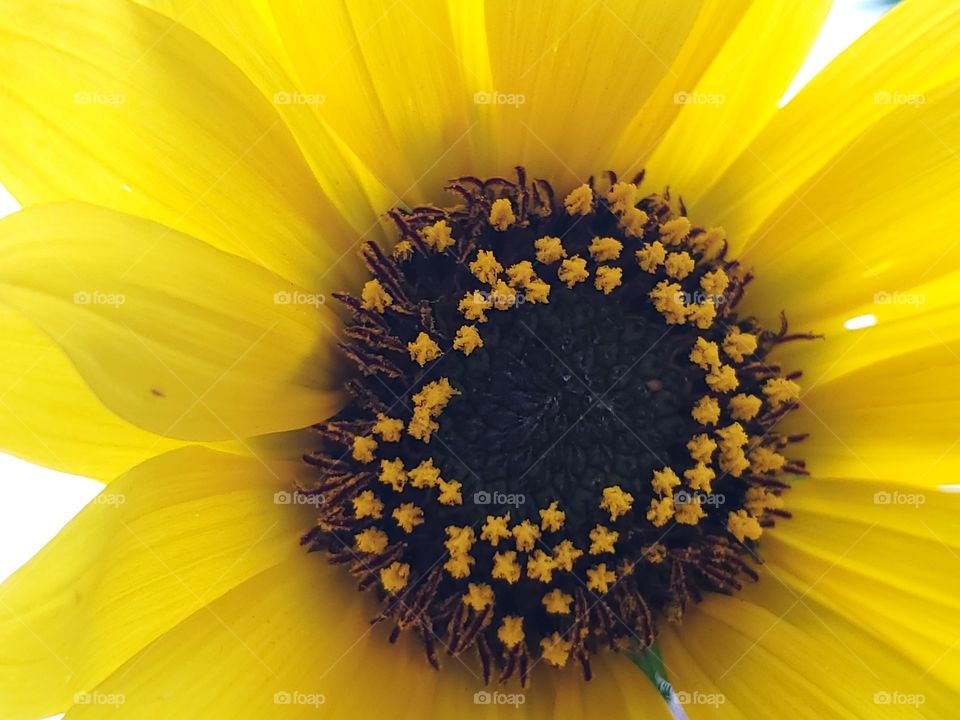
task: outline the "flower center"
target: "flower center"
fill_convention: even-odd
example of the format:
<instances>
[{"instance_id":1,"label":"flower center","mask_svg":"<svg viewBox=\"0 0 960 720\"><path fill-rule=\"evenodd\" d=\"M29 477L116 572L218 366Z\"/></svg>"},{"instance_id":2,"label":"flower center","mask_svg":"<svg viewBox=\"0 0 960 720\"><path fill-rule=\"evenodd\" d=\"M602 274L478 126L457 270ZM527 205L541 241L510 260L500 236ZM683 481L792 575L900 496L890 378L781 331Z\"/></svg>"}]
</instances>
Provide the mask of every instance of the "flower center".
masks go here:
<instances>
[{"instance_id":1,"label":"flower center","mask_svg":"<svg viewBox=\"0 0 960 720\"><path fill-rule=\"evenodd\" d=\"M765 358L776 344L808 335L788 335L785 318L777 331L767 331L735 310L752 275L729 257L723 229L695 227L668 193L643 196L635 182L619 182L612 172L576 188L559 204L548 182L528 180L519 167L517 180L460 178L448 187L463 201L454 207L397 209L389 213L402 236L390 255L368 242L361 252L372 275L359 296L337 295L355 315L342 346L361 372L346 384L354 400L337 417L318 425L319 447L304 458L319 470L315 485L300 490L322 496L320 517L302 542L350 568L363 590L374 589L384 606L376 620L393 623L392 642L406 629L422 638L428 661L438 669L440 654L477 653L485 679L518 676L525 685L531 666L541 660L558 668L575 659L589 680L591 654L602 649L643 650L653 642L656 622L680 620L688 604L707 591L734 593L746 578L755 580L756 542L783 510L784 476L806 473L802 460L787 460L788 446L803 439L776 431L778 420L798 406L798 372L785 375Z\"/></svg>"}]
</instances>

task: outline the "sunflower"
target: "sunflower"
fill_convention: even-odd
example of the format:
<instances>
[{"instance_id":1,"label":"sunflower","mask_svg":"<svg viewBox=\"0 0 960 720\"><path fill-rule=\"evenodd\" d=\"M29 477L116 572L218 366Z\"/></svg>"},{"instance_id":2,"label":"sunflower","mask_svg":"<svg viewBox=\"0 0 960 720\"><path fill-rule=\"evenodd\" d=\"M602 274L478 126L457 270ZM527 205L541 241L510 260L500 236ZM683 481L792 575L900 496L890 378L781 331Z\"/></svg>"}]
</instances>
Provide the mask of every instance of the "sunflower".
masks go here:
<instances>
[{"instance_id":1,"label":"sunflower","mask_svg":"<svg viewBox=\"0 0 960 720\"><path fill-rule=\"evenodd\" d=\"M780 110L777 104L808 51L831 3L698 1L498 2L36 2L3 3L1 178L25 208L0 222L0 317L3 323L2 449L36 463L102 480L107 487L44 549L0 587L0 704L5 718L86 717L626 717L953 717L960 687L960 539L955 479L960 418L957 228L960 185L960 10L951 2L908 0L893 10Z\"/></svg>"}]
</instances>

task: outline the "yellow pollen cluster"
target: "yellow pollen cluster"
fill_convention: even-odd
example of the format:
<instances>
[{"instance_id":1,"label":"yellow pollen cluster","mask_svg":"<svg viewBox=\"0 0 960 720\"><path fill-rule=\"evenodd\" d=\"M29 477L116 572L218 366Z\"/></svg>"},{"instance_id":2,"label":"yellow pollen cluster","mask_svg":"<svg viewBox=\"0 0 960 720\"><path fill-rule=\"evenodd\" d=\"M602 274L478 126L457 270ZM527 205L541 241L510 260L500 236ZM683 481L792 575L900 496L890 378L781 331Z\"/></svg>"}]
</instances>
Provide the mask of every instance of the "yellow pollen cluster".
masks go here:
<instances>
[{"instance_id":1,"label":"yellow pollen cluster","mask_svg":"<svg viewBox=\"0 0 960 720\"><path fill-rule=\"evenodd\" d=\"M381 518L384 506L382 502L377 498L373 492L369 490L363 491L352 500L355 516L360 519L370 517L368 518L377 519Z\"/></svg>"},{"instance_id":2,"label":"yellow pollen cluster","mask_svg":"<svg viewBox=\"0 0 960 720\"><path fill-rule=\"evenodd\" d=\"M407 563L394 562L387 567L380 570L380 577L381 583L387 592L393 594L397 593L405 587L408 581L410 571L410 567Z\"/></svg>"},{"instance_id":3,"label":"yellow pollen cluster","mask_svg":"<svg viewBox=\"0 0 960 720\"><path fill-rule=\"evenodd\" d=\"M668 255L664 262L665 271L671 277L678 279L682 279L688 276L694 269L695 265L695 261L686 251L681 252L673 252Z\"/></svg>"},{"instance_id":4,"label":"yellow pollen cluster","mask_svg":"<svg viewBox=\"0 0 960 720\"><path fill-rule=\"evenodd\" d=\"M797 383L785 378L773 378L765 382L763 388L763 392L775 408L782 404L795 401L799 398L800 387Z\"/></svg>"},{"instance_id":5,"label":"yellow pollen cluster","mask_svg":"<svg viewBox=\"0 0 960 720\"><path fill-rule=\"evenodd\" d=\"M651 483L654 491L662 495L671 494L674 487L680 485L680 480L672 468L666 467L661 470L653 472L653 479Z\"/></svg>"},{"instance_id":6,"label":"yellow pollen cluster","mask_svg":"<svg viewBox=\"0 0 960 720\"><path fill-rule=\"evenodd\" d=\"M636 251L635 256L638 263L645 272L651 273L655 272L660 265L664 264L667 255L665 247L658 240L645 245L640 249Z\"/></svg>"},{"instance_id":7,"label":"yellow pollen cluster","mask_svg":"<svg viewBox=\"0 0 960 720\"><path fill-rule=\"evenodd\" d=\"M592 211L593 203L593 192L589 185L582 184L569 193L564 200L564 205L567 212L570 216L581 215L587 215Z\"/></svg>"},{"instance_id":8,"label":"yellow pollen cluster","mask_svg":"<svg viewBox=\"0 0 960 720\"><path fill-rule=\"evenodd\" d=\"M427 363L437 358L442 354L439 345L429 335L424 332L420 332L415 341L410 342L407 346L411 359L422 367Z\"/></svg>"},{"instance_id":9,"label":"yellow pollen cluster","mask_svg":"<svg viewBox=\"0 0 960 720\"><path fill-rule=\"evenodd\" d=\"M388 545L388 538L385 532L373 527L365 529L355 535L355 539L356 549L361 552L374 554L378 554L384 551Z\"/></svg>"},{"instance_id":10,"label":"yellow pollen cluster","mask_svg":"<svg viewBox=\"0 0 960 720\"><path fill-rule=\"evenodd\" d=\"M660 237L664 244L668 246L678 245L686 238L692 228L690 221L685 217L681 216L668 221L660 225Z\"/></svg>"},{"instance_id":11,"label":"yellow pollen cluster","mask_svg":"<svg viewBox=\"0 0 960 720\"><path fill-rule=\"evenodd\" d=\"M381 460L379 478L380 482L391 487L394 491L398 493L402 491L407 481L407 474L405 470L401 459L393 460Z\"/></svg>"},{"instance_id":12,"label":"yellow pollen cluster","mask_svg":"<svg viewBox=\"0 0 960 720\"><path fill-rule=\"evenodd\" d=\"M439 483L439 489L438 502L441 504L451 506L462 504L462 485L459 481L453 480L449 481L441 480Z\"/></svg>"},{"instance_id":13,"label":"yellow pollen cluster","mask_svg":"<svg viewBox=\"0 0 960 720\"><path fill-rule=\"evenodd\" d=\"M435 251L441 253L445 251L455 243L451 233L451 229L445 220L441 220L424 229L422 233L422 237L426 245Z\"/></svg>"},{"instance_id":14,"label":"yellow pollen cluster","mask_svg":"<svg viewBox=\"0 0 960 720\"><path fill-rule=\"evenodd\" d=\"M746 510L742 509L728 514L728 519L727 526L729 530L741 543L747 539L754 540L758 540L762 533L762 529L757 519L749 514Z\"/></svg>"},{"instance_id":15,"label":"yellow pollen cluster","mask_svg":"<svg viewBox=\"0 0 960 720\"><path fill-rule=\"evenodd\" d=\"M481 612L494 603L494 593L493 589L490 585L483 583L469 583L467 593L463 595L463 603L477 612Z\"/></svg>"},{"instance_id":16,"label":"yellow pollen cluster","mask_svg":"<svg viewBox=\"0 0 960 720\"><path fill-rule=\"evenodd\" d=\"M592 590L601 594L607 593L611 584L615 581L616 577L615 573L607 568L606 563L601 563L587 570L587 587Z\"/></svg>"},{"instance_id":17,"label":"yellow pollen cluster","mask_svg":"<svg viewBox=\"0 0 960 720\"><path fill-rule=\"evenodd\" d=\"M539 528L528 520L524 520L513 528L512 532L516 542L517 551L528 552L534 548L535 544L541 533Z\"/></svg>"},{"instance_id":18,"label":"yellow pollen cluster","mask_svg":"<svg viewBox=\"0 0 960 720\"><path fill-rule=\"evenodd\" d=\"M450 383L446 377L440 379L427 384L417 393L413 395L414 408L412 417L407 428L408 434L428 444L433 433L440 427L434 420L442 411L453 396L461 394Z\"/></svg>"},{"instance_id":19,"label":"yellow pollen cluster","mask_svg":"<svg viewBox=\"0 0 960 720\"><path fill-rule=\"evenodd\" d=\"M715 476L714 470L706 464L708 461L699 461L695 466L684 471L684 477L692 489L702 491L707 493L711 492L712 488L711 484Z\"/></svg>"},{"instance_id":20,"label":"yellow pollen cluster","mask_svg":"<svg viewBox=\"0 0 960 720\"><path fill-rule=\"evenodd\" d=\"M507 551L495 553L493 557L493 566L491 572L491 576L495 579L503 580L508 583L512 584L518 581L521 575L521 569L516 559L517 555L517 551Z\"/></svg>"},{"instance_id":21,"label":"yellow pollen cluster","mask_svg":"<svg viewBox=\"0 0 960 720\"><path fill-rule=\"evenodd\" d=\"M525 287L537 278L532 264L529 260L525 260L508 267L506 270L510 285L514 287Z\"/></svg>"},{"instance_id":22,"label":"yellow pollen cluster","mask_svg":"<svg viewBox=\"0 0 960 720\"><path fill-rule=\"evenodd\" d=\"M575 256L562 261L558 274L559 279L566 284L568 288L572 288L576 284L585 280L589 277L589 273L586 268L587 264L586 260L579 256Z\"/></svg>"},{"instance_id":23,"label":"yellow pollen cluster","mask_svg":"<svg viewBox=\"0 0 960 720\"><path fill-rule=\"evenodd\" d=\"M505 231L517 221L510 201L504 198L501 198L494 201L491 207L489 218L490 225L500 231Z\"/></svg>"},{"instance_id":24,"label":"yellow pollen cluster","mask_svg":"<svg viewBox=\"0 0 960 720\"><path fill-rule=\"evenodd\" d=\"M367 310L372 310L381 313L393 304L393 298L383 287L379 280L373 279L366 282L361 292L361 306Z\"/></svg>"},{"instance_id":25,"label":"yellow pollen cluster","mask_svg":"<svg viewBox=\"0 0 960 720\"><path fill-rule=\"evenodd\" d=\"M374 438L367 436L356 436L353 441L351 456L359 462L368 463L374 461L374 452L378 446L377 442Z\"/></svg>"},{"instance_id":26,"label":"yellow pollen cluster","mask_svg":"<svg viewBox=\"0 0 960 720\"><path fill-rule=\"evenodd\" d=\"M737 327L731 327L723 342L723 348L725 353L736 362L742 362L746 356L753 354L756 351L758 344L757 338L752 334L744 333Z\"/></svg>"},{"instance_id":27,"label":"yellow pollen cluster","mask_svg":"<svg viewBox=\"0 0 960 720\"><path fill-rule=\"evenodd\" d=\"M469 268L472 274L481 282L491 285L495 284L500 274L503 270L503 266L496 258L493 252L488 250L480 250L477 254L476 259L470 263Z\"/></svg>"},{"instance_id":28,"label":"yellow pollen cluster","mask_svg":"<svg viewBox=\"0 0 960 720\"><path fill-rule=\"evenodd\" d=\"M725 271L721 267L704 274L701 279L700 285L705 294L716 297L722 296L726 291L729 285L730 280Z\"/></svg>"},{"instance_id":29,"label":"yellow pollen cluster","mask_svg":"<svg viewBox=\"0 0 960 720\"><path fill-rule=\"evenodd\" d=\"M588 250L592 258L598 262L617 260L619 258L623 248L623 244L614 238L606 237L595 237L590 244Z\"/></svg>"},{"instance_id":30,"label":"yellow pollen cluster","mask_svg":"<svg viewBox=\"0 0 960 720\"><path fill-rule=\"evenodd\" d=\"M527 564L527 574L531 579L546 583L551 583L553 573L556 568L555 561L542 550L538 550L528 557Z\"/></svg>"},{"instance_id":31,"label":"yellow pollen cluster","mask_svg":"<svg viewBox=\"0 0 960 720\"><path fill-rule=\"evenodd\" d=\"M411 533L415 527L423 523L423 512L421 508L412 503L403 503L393 511L392 516L395 520L398 526L403 529L406 533Z\"/></svg>"},{"instance_id":32,"label":"yellow pollen cluster","mask_svg":"<svg viewBox=\"0 0 960 720\"><path fill-rule=\"evenodd\" d=\"M707 370L720 365L719 348L715 342L706 340L702 337L698 337L688 359L703 370Z\"/></svg>"},{"instance_id":33,"label":"yellow pollen cluster","mask_svg":"<svg viewBox=\"0 0 960 720\"><path fill-rule=\"evenodd\" d=\"M500 516L487 516L486 521L482 529L481 536L481 540L487 541L492 547L497 547L501 539L502 541L512 537L512 533L509 527L510 516L508 512L507 514Z\"/></svg>"},{"instance_id":34,"label":"yellow pollen cluster","mask_svg":"<svg viewBox=\"0 0 960 720\"><path fill-rule=\"evenodd\" d=\"M492 302L481 291L478 290L466 293L459 303L458 309L464 316L468 320L475 321L483 323L487 321L486 311L492 307Z\"/></svg>"},{"instance_id":35,"label":"yellow pollen cluster","mask_svg":"<svg viewBox=\"0 0 960 720\"><path fill-rule=\"evenodd\" d=\"M483 347L483 341L475 325L466 325L460 327L453 342L453 347L468 356L476 349Z\"/></svg>"},{"instance_id":36,"label":"yellow pollen cluster","mask_svg":"<svg viewBox=\"0 0 960 720\"><path fill-rule=\"evenodd\" d=\"M706 434L697 434L687 444L687 449L690 451L692 459L700 463L709 463L717 446L716 442Z\"/></svg>"},{"instance_id":37,"label":"yellow pollen cluster","mask_svg":"<svg viewBox=\"0 0 960 720\"><path fill-rule=\"evenodd\" d=\"M602 266L596 269L595 288L607 295L622 284L623 269L619 267L614 267Z\"/></svg>"},{"instance_id":38,"label":"yellow pollen cluster","mask_svg":"<svg viewBox=\"0 0 960 720\"><path fill-rule=\"evenodd\" d=\"M708 396L704 396L697 401L692 411L692 417L701 424L706 425L712 425L718 422L720 415L720 409L719 404L716 399Z\"/></svg>"},{"instance_id":39,"label":"yellow pollen cluster","mask_svg":"<svg viewBox=\"0 0 960 720\"><path fill-rule=\"evenodd\" d=\"M728 409L732 418L736 420L750 421L758 414L762 404L762 400L754 395L741 393L730 398L728 405Z\"/></svg>"},{"instance_id":40,"label":"yellow pollen cluster","mask_svg":"<svg viewBox=\"0 0 960 720\"><path fill-rule=\"evenodd\" d=\"M439 486L441 480L440 471L434 464L432 458L427 458L419 464L408 473L412 487L419 489L433 488Z\"/></svg>"},{"instance_id":41,"label":"yellow pollen cluster","mask_svg":"<svg viewBox=\"0 0 960 720\"><path fill-rule=\"evenodd\" d=\"M675 505L675 518L677 523L691 525L696 525L706 514L703 510L698 496L692 496L688 495L683 502L677 502Z\"/></svg>"},{"instance_id":42,"label":"yellow pollen cluster","mask_svg":"<svg viewBox=\"0 0 960 720\"><path fill-rule=\"evenodd\" d=\"M535 240L536 259L541 263L546 264L551 264L567 257L567 253L558 237L546 236Z\"/></svg>"},{"instance_id":43,"label":"yellow pollen cluster","mask_svg":"<svg viewBox=\"0 0 960 720\"><path fill-rule=\"evenodd\" d=\"M523 618L515 616L505 616L497 633L497 637L506 648L511 649L522 643L525 639L525 634L523 628Z\"/></svg>"},{"instance_id":44,"label":"yellow pollen cluster","mask_svg":"<svg viewBox=\"0 0 960 720\"><path fill-rule=\"evenodd\" d=\"M583 555L583 551L576 548L571 540L563 540L554 547L554 557L557 567L567 572L572 571L574 562Z\"/></svg>"},{"instance_id":45,"label":"yellow pollen cluster","mask_svg":"<svg viewBox=\"0 0 960 720\"><path fill-rule=\"evenodd\" d=\"M542 601L548 613L560 615L565 615L570 614L572 605L574 598L558 589L555 589L544 595Z\"/></svg>"},{"instance_id":46,"label":"yellow pollen cluster","mask_svg":"<svg viewBox=\"0 0 960 720\"><path fill-rule=\"evenodd\" d=\"M623 490L619 485L608 487L602 491L602 498L600 504L600 508L607 511L610 515L612 521L616 521L620 516L624 515L631 510L634 498L631 494Z\"/></svg>"},{"instance_id":47,"label":"yellow pollen cluster","mask_svg":"<svg viewBox=\"0 0 960 720\"><path fill-rule=\"evenodd\" d=\"M619 537L619 532L610 530L598 524L590 531L589 536L591 543L588 554L595 555L615 552L615 544Z\"/></svg>"},{"instance_id":48,"label":"yellow pollen cluster","mask_svg":"<svg viewBox=\"0 0 960 720\"><path fill-rule=\"evenodd\" d=\"M556 532L563 528L565 520L565 513L558 509L558 502L554 501L545 509L538 510L541 518L541 530L549 532Z\"/></svg>"},{"instance_id":49,"label":"yellow pollen cluster","mask_svg":"<svg viewBox=\"0 0 960 720\"><path fill-rule=\"evenodd\" d=\"M609 190L606 197L608 203L612 211L618 215L622 215L630 210L635 208L640 199L640 191L636 184L625 182L617 182Z\"/></svg>"},{"instance_id":50,"label":"yellow pollen cluster","mask_svg":"<svg viewBox=\"0 0 960 720\"><path fill-rule=\"evenodd\" d=\"M377 421L372 428L373 433L379 435L384 442L397 442L400 440L402 431L404 426L403 420L399 419L391 418L382 413L378 413L377 417Z\"/></svg>"},{"instance_id":51,"label":"yellow pollen cluster","mask_svg":"<svg viewBox=\"0 0 960 720\"><path fill-rule=\"evenodd\" d=\"M684 302L682 289L680 285L664 280L659 282L649 294L654 303L654 307L662 314L668 324L682 324L686 322L689 311Z\"/></svg>"},{"instance_id":52,"label":"yellow pollen cluster","mask_svg":"<svg viewBox=\"0 0 960 720\"><path fill-rule=\"evenodd\" d=\"M759 474L775 471L779 471L786 464L786 458L782 455L763 446L760 446L755 448L749 453L750 465L752 471Z\"/></svg>"},{"instance_id":53,"label":"yellow pollen cluster","mask_svg":"<svg viewBox=\"0 0 960 720\"><path fill-rule=\"evenodd\" d=\"M556 667L565 667L574 642L570 640L565 640L559 633L555 632L549 637L541 640L542 657L548 663Z\"/></svg>"}]
</instances>

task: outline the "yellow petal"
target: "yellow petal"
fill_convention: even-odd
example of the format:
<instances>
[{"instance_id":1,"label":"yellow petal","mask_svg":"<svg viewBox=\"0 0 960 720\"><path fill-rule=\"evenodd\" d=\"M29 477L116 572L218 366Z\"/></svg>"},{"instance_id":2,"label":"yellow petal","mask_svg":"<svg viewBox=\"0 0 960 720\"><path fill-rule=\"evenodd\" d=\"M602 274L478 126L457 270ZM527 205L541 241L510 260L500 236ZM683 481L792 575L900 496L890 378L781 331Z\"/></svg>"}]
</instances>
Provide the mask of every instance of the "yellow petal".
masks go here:
<instances>
[{"instance_id":1,"label":"yellow petal","mask_svg":"<svg viewBox=\"0 0 960 720\"><path fill-rule=\"evenodd\" d=\"M558 673L537 665L531 686L523 692L516 683L484 689L478 663L466 653L460 661L441 653L442 671L437 673L427 665L420 643L406 632L395 646L386 641L390 629L385 622L371 628L369 621L379 607L370 595L360 595L342 569L328 566L322 558L303 554L244 583L177 627L92 691L105 696L123 694L125 702L116 709L114 717L150 720L180 714L208 718L315 717L318 711L332 719L371 718L387 715L402 720L419 720L425 716L479 718L569 718L577 720L601 716L642 719L670 717L667 707L646 678L621 657L599 661L594 680L584 685L574 666ZM486 690L525 695L520 706L474 704L474 694ZM96 707L78 706L71 711L70 718L99 717ZM367 691L356 691L360 676Z\"/></svg>"},{"instance_id":2,"label":"yellow petal","mask_svg":"<svg viewBox=\"0 0 960 720\"><path fill-rule=\"evenodd\" d=\"M0 305L0 356L4 357L0 369L0 447L5 451L37 464L107 482L139 462L177 447L182 443L153 434L128 423L105 408L56 344L28 320L8 307Z\"/></svg>"},{"instance_id":3,"label":"yellow petal","mask_svg":"<svg viewBox=\"0 0 960 720\"><path fill-rule=\"evenodd\" d=\"M960 176L957 172L960 143L960 79L927 92L923 106L901 105L869 128L821 173L796 190L802 201L791 199L762 225L739 255L757 269L757 281L750 286L748 310L758 309L769 319L781 306L801 322L872 300L876 291L906 291L920 283L931 281L955 269L953 240L960 214Z\"/></svg>"},{"instance_id":4,"label":"yellow petal","mask_svg":"<svg viewBox=\"0 0 960 720\"><path fill-rule=\"evenodd\" d=\"M950 344L960 336L960 328L955 320L960 306L960 272L955 271L919 285L895 290L881 289L890 285L881 278L874 280L874 293L863 296L856 305L840 303L827 314L818 313L812 317L805 311L806 305L799 293L783 300L790 319L791 330L822 333L825 337L813 342L794 342L781 345L776 352L775 359L791 369L804 369L808 387L827 383L861 368L935 345ZM763 305L759 298L743 303L753 311Z\"/></svg>"},{"instance_id":5,"label":"yellow petal","mask_svg":"<svg viewBox=\"0 0 960 720\"><path fill-rule=\"evenodd\" d=\"M164 14L197 33L233 62L272 104L292 134L328 199L347 220L357 234L376 237L380 214L394 204L394 197L328 128L322 116L327 98L321 88L308 89L300 83L285 55L270 9L263 2L233 2L229 0L205 0L201 3L184 0L137 0L142 4Z\"/></svg>"},{"instance_id":6,"label":"yellow petal","mask_svg":"<svg viewBox=\"0 0 960 720\"><path fill-rule=\"evenodd\" d=\"M399 3L379 1L322 3L275 2L272 6L279 32L303 86L326 97L321 115L331 128L397 197L417 199L424 198L413 194L420 180L438 200L443 198L442 187L449 178L472 172L469 111L473 97L463 76L470 70L457 61L447 5L423 0Z\"/></svg>"},{"instance_id":7,"label":"yellow petal","mask_svg":"<svg viewBox=\"0 0 960 720\"><path fill-rule=\"evenodd\" d=\"M782 581L795 592L805 594L811 603L830 609L859 630L909 661L913 671L904 673L900 682L918 684L922 693L925 676L960 691L960 653L954 652L960 628L960 534L957 523L960 496L909 483L881 480L819 478L808 482L798 482L787 498L794 517L763 536L762 555L783 572Z\"/></svg>"},{"instance_id":8,"label":"yellow petal","mask_svg":"<svg viewBox=\"0 0 960 720\"><path fill-rule=\"evenodd\" d=\"M434 197L445 179L464 174L511 173L514 164L525 164L534 175L573 185L596 171L596 157L607 155L625 126L668 70L700 9L700 0L666 4L620 0L595 4L540 2L526 4L522 13L503 3L456 3L455 11L430 0L392 4L387 1L317 5L289 2L274 3L278 26L297 71L307 86L325 88L328 101L323 113L330 126L396 194L415 199Z\"/></svg>"},{"instance_id":9,"label":"yellow petal","mask_svg":"<svg viewBox=\"0 0 960 720\"><path fill-rule=\"evenodd\" d=\"M188 30L153 12L120 0L91 3L57 3L44 0L25 6L14 1L0 6L0 37L6 49L0 61L0 87L5 95L5 131L0 139L0 173L11 192L24 206L75 198L157 221L263 265L307 289L342 285L357 278L361 268L350 252L340 261L357 236L321 192L296 143L275 108L231 62Z\"/></svg>"},{"instance_id":10,"label":"yellow petal","mask_svg":"<svg viewBox=\"0 0 960 720\"><path fill-rule=\"evenodd\" d=\"M801 718L898 718L914 711L914 707L883 703L883 693L898 693L898 698L918 693L923 694L922 717L949 719L954 695L878 640L802 594L788 590L771 571L761 568L761 580L735 597L709 595L703 604L689 611L680 627L667 626L660 635L664 661L690 720L780 717L786 712Z\"/></svg>"},{"instance_id":11,"label":"yellow petal","mask_svg":"<svg viewBox=\"0 0 960 720\"><path fill-rule=\"evenodd\" d=\"M960 367L960 340L955 337L948 345L932 338L928 347L872 364L816 386L801 398L805 411L790 420L789 430L812 432L811 436L797 448L797 453L807 459L812 470L819 474L884 478L901 478L930 488L943 484L955 484L960 470L960 455L955 451L960 433L960 384L956 381Z\"/></svg>"},{"instance_id":12,"label":"yellow petal","mask_svg":"<svg viewBox=\"0 0 960 720\"><path fill-rule=\"evenodd\" d=\"M79 203L67 203L27 209L0 221L0 246L5 260L0 269L0 299L31 320L61 346L101 401L124 419L159 434L190 439L226 440L310 425L335 411L339 395L332 372L337 356L333 333L338 321L319 295L309 294L256 265L150 221Z\"/></svg>"},{"instance_id":13,"label":"yellow petal","mask_svg":"<svg viewBox=\"0 0 960 720\"><path fill-rule=\"evenodd\" d=\"M753 5L730 35L705 72L693 86L678 89L671 101L683 106L673 123L646 164L651 186L658 189L668 184L686 200L696 201L778 110L778 103L806 57L832 4L830 0L795 3L761 2Z\"/></svg>"},{"instance_id":14,"label":"yellow petal","mask_svg":"<svg viewBox=\"0 0 960 720\"><path fill-rule=\"evenodd\" d=\"M523 94L525 102L513 111L508 107L490 107L490 118L500 123L501 165L519 157L532 171L571 186L606 168L595 167L598 159L609 155L626 126L663 78L672 72L672 66L702 7L702 2L675 2L668 5L630 0L595 4L543 2L534 4L521 14L508 4L487 3L487 31L495 89L502 92Z\"/></svg>"},{"instance_id":15,"label":"yellow petal","mask_svg":"<svg viewBox=\"0 0 960 720\"><path fill-rule=\"evenodd\" d=\"M910 97L923 94L960 74L960 16L955 5L937 0L911 0L894 8L811 81L772 120L718 180L707 196L689 205L692 217L710 217L709 223L724 225L732 239L745 242L782 203L803 205L817 210L817 202L805 195L804 186L822 174L851 147L866 152L857 137L889 113L914 109ZM882 182L894 178L897 189L911 182L912 175L898 176L886 172L887 161L894 158L878 152L870 169ZM858 191L861 177L848 178L843 188ZM899 144L897 153L913 159L912 151ZM916 168L927 167L927 160L918 156ZM924 127L914 116L914 129L923 133ZM846 197L844 201L852 208L855 199ZM832 225L830 217L824 217L824 225ZM845 177L831 172L832 177Z\"/></svg>"},{"instance_id":16,"label":"yellow petal","mask_svg":"<svg viewBox=\"0 0 960 720\"><path fill-rule=\"evenodd\" d=\"M274 503L274 492L291 484L302 465L282 466L196 448L185 448L149 461L114 482L33 559L0 586L0 645L3 649L0 682L5 718L36 718L62 711L75 701L75 694L88 690L164 632L195 612L210 616L203 608L242 581L301 552L297 537L311 520L305 505Z\"/></svg>"},{"instance_id":17,"label":"yellow petal","mask_svg":"<svg viewBox=\"0 0 960 720\"><path fill-rule=\"evenodd\" d=\"M614 168L627 179L644 165L684 106L676 101L678 93L687 92L696 85L752 6L759 4L753 0L706 0L668 73L661 78L656 88L620 134L617 144L605 166Z\"/></svg>"}]
</instances>

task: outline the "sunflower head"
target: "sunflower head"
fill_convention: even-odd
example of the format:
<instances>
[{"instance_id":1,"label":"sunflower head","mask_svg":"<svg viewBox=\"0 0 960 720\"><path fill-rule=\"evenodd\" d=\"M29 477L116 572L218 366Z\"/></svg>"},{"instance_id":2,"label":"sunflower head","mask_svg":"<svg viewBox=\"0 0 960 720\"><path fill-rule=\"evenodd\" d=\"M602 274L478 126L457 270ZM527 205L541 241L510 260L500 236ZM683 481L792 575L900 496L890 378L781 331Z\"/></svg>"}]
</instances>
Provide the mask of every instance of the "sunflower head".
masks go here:
<instances>
[{"instance_id":1,"label":"sunflower head","mask_svg":"<svg viewBox=\"0 0 960 720\"><path fill-rule=\"evenodd\" d=\"M766 356L787 337L786 325L771 333L736 309L752 274L728 256L724 230L695 226L669 193L643 194L640 175L627 183L610 171L558 197L550 184L517 168L517 179L459 177L447 187L461 203L390 211L400 237L390 254L371 242L361 252L371 276L358 296L336 295L354 313L341 347L360 372L346 384L354 400L339 415L315 426L321 442L305 459L318 470L314 486L300 489L323 496L322 514L302 542L350 568L361 589L375 589L384 607L376 620L393 622L392 641L406 629L421 637L430 663L439 669L439 654L478 653L486 680L516 676L525 684L532 660L561 668L574 659L590 679L590 656L604 648L642 650L652 644L659 621L680 621L688 605L708 591L734 593L757 574L751 567L754 543L783 511L784 474L804 474L803 463L782 454L798 437L783 436L774 426L797 405L799 372L785 375Z\"/></svg>"}]
</instances>

